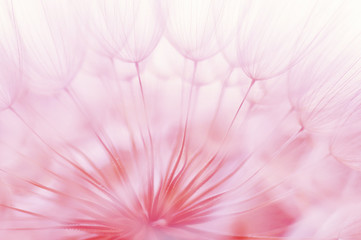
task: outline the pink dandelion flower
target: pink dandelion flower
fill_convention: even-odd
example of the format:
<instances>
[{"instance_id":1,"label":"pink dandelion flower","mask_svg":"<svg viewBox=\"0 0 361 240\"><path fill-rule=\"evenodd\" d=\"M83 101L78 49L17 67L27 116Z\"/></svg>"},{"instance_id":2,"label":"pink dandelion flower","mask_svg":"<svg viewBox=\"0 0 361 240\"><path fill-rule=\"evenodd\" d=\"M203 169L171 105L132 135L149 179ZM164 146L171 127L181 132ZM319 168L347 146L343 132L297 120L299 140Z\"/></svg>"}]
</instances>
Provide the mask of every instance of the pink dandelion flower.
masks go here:
<instances>
[{"instance_id":1,"label":"pink dandelion flower","mask_svg":"<svg viewBox=\"0 0 361 240\"><path fill-rule=\"evenodd\" d=\"M127 239L131 240L248 239L361 239L360 224L360 122L360 37L361 31L359 11L361 6L357 1L257 1L169 0L99 1L0 0L0 203L0 239Z\"/></svg>"}]
</instances>

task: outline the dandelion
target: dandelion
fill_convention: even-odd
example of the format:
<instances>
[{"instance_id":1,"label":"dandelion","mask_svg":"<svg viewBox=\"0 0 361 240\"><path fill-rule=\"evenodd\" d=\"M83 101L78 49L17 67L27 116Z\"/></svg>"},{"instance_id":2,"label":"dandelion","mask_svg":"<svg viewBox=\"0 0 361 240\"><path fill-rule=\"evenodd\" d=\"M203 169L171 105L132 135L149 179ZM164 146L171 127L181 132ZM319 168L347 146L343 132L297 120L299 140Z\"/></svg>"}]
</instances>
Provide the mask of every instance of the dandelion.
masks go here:
<instances>
[{"instance_id":1,"label":"dandelion","mask_svg":"<svg viewBox=\"0 0 361 240\"><path fill-rule=\"evenodd\" d=\"M361 30L356 22L360 5L352 1L331 1L329 5L322 1L231 1L180 1L176 0L148 1L37 1L1 0L0 73L0 233L1 239L185 239L360 239L359 191L359 97L360 91L359 38Z\"/></svg>"}]
</instances>

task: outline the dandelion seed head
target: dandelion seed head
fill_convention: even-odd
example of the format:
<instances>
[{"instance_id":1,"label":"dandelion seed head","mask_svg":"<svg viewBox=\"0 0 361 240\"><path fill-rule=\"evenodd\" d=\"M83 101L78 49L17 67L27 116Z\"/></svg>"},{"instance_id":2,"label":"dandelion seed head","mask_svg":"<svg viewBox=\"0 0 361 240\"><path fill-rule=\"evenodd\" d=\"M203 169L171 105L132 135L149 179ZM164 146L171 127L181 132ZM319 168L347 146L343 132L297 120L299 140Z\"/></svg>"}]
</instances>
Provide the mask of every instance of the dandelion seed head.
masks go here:
<instances>
[{"instance_id":1,"label":"dandelion seed head","mask_svg":"<svg viewBox=\"0 0 361 240\"><path fill-rule=\"evenodd\" d=\"M259 0L199 1L180 0L90 1L0 0L0 142L0 239L111 239L148 240L231 239L360 239L359 192L360 182L360 46L359 3L355 1L326 0L314 1Z\"/></svg>"}]
</instances>

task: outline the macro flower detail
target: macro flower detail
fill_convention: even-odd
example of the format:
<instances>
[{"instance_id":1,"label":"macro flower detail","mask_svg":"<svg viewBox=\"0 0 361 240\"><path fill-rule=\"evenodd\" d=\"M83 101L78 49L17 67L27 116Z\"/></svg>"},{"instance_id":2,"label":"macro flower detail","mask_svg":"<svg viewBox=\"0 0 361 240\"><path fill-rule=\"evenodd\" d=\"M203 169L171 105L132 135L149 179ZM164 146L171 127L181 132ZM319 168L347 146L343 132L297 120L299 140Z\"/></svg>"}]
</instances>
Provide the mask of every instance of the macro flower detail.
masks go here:
<instances>
[{"instance_id":1,"label":"macro flower detail","mask_svg":"<svg viewBox=\"0 0 361 240\"><path fill-rule=\"evenodd\" d=\"M152 240L305 239L361 239L360 183L361 179L360 134L361 79L360 2L351 0L290 1L282 0L231 0L227 1L205 0L92 0L88 1L22 0L0 0L0 239L84 239Z\"/></svg>"}]
</instances>

